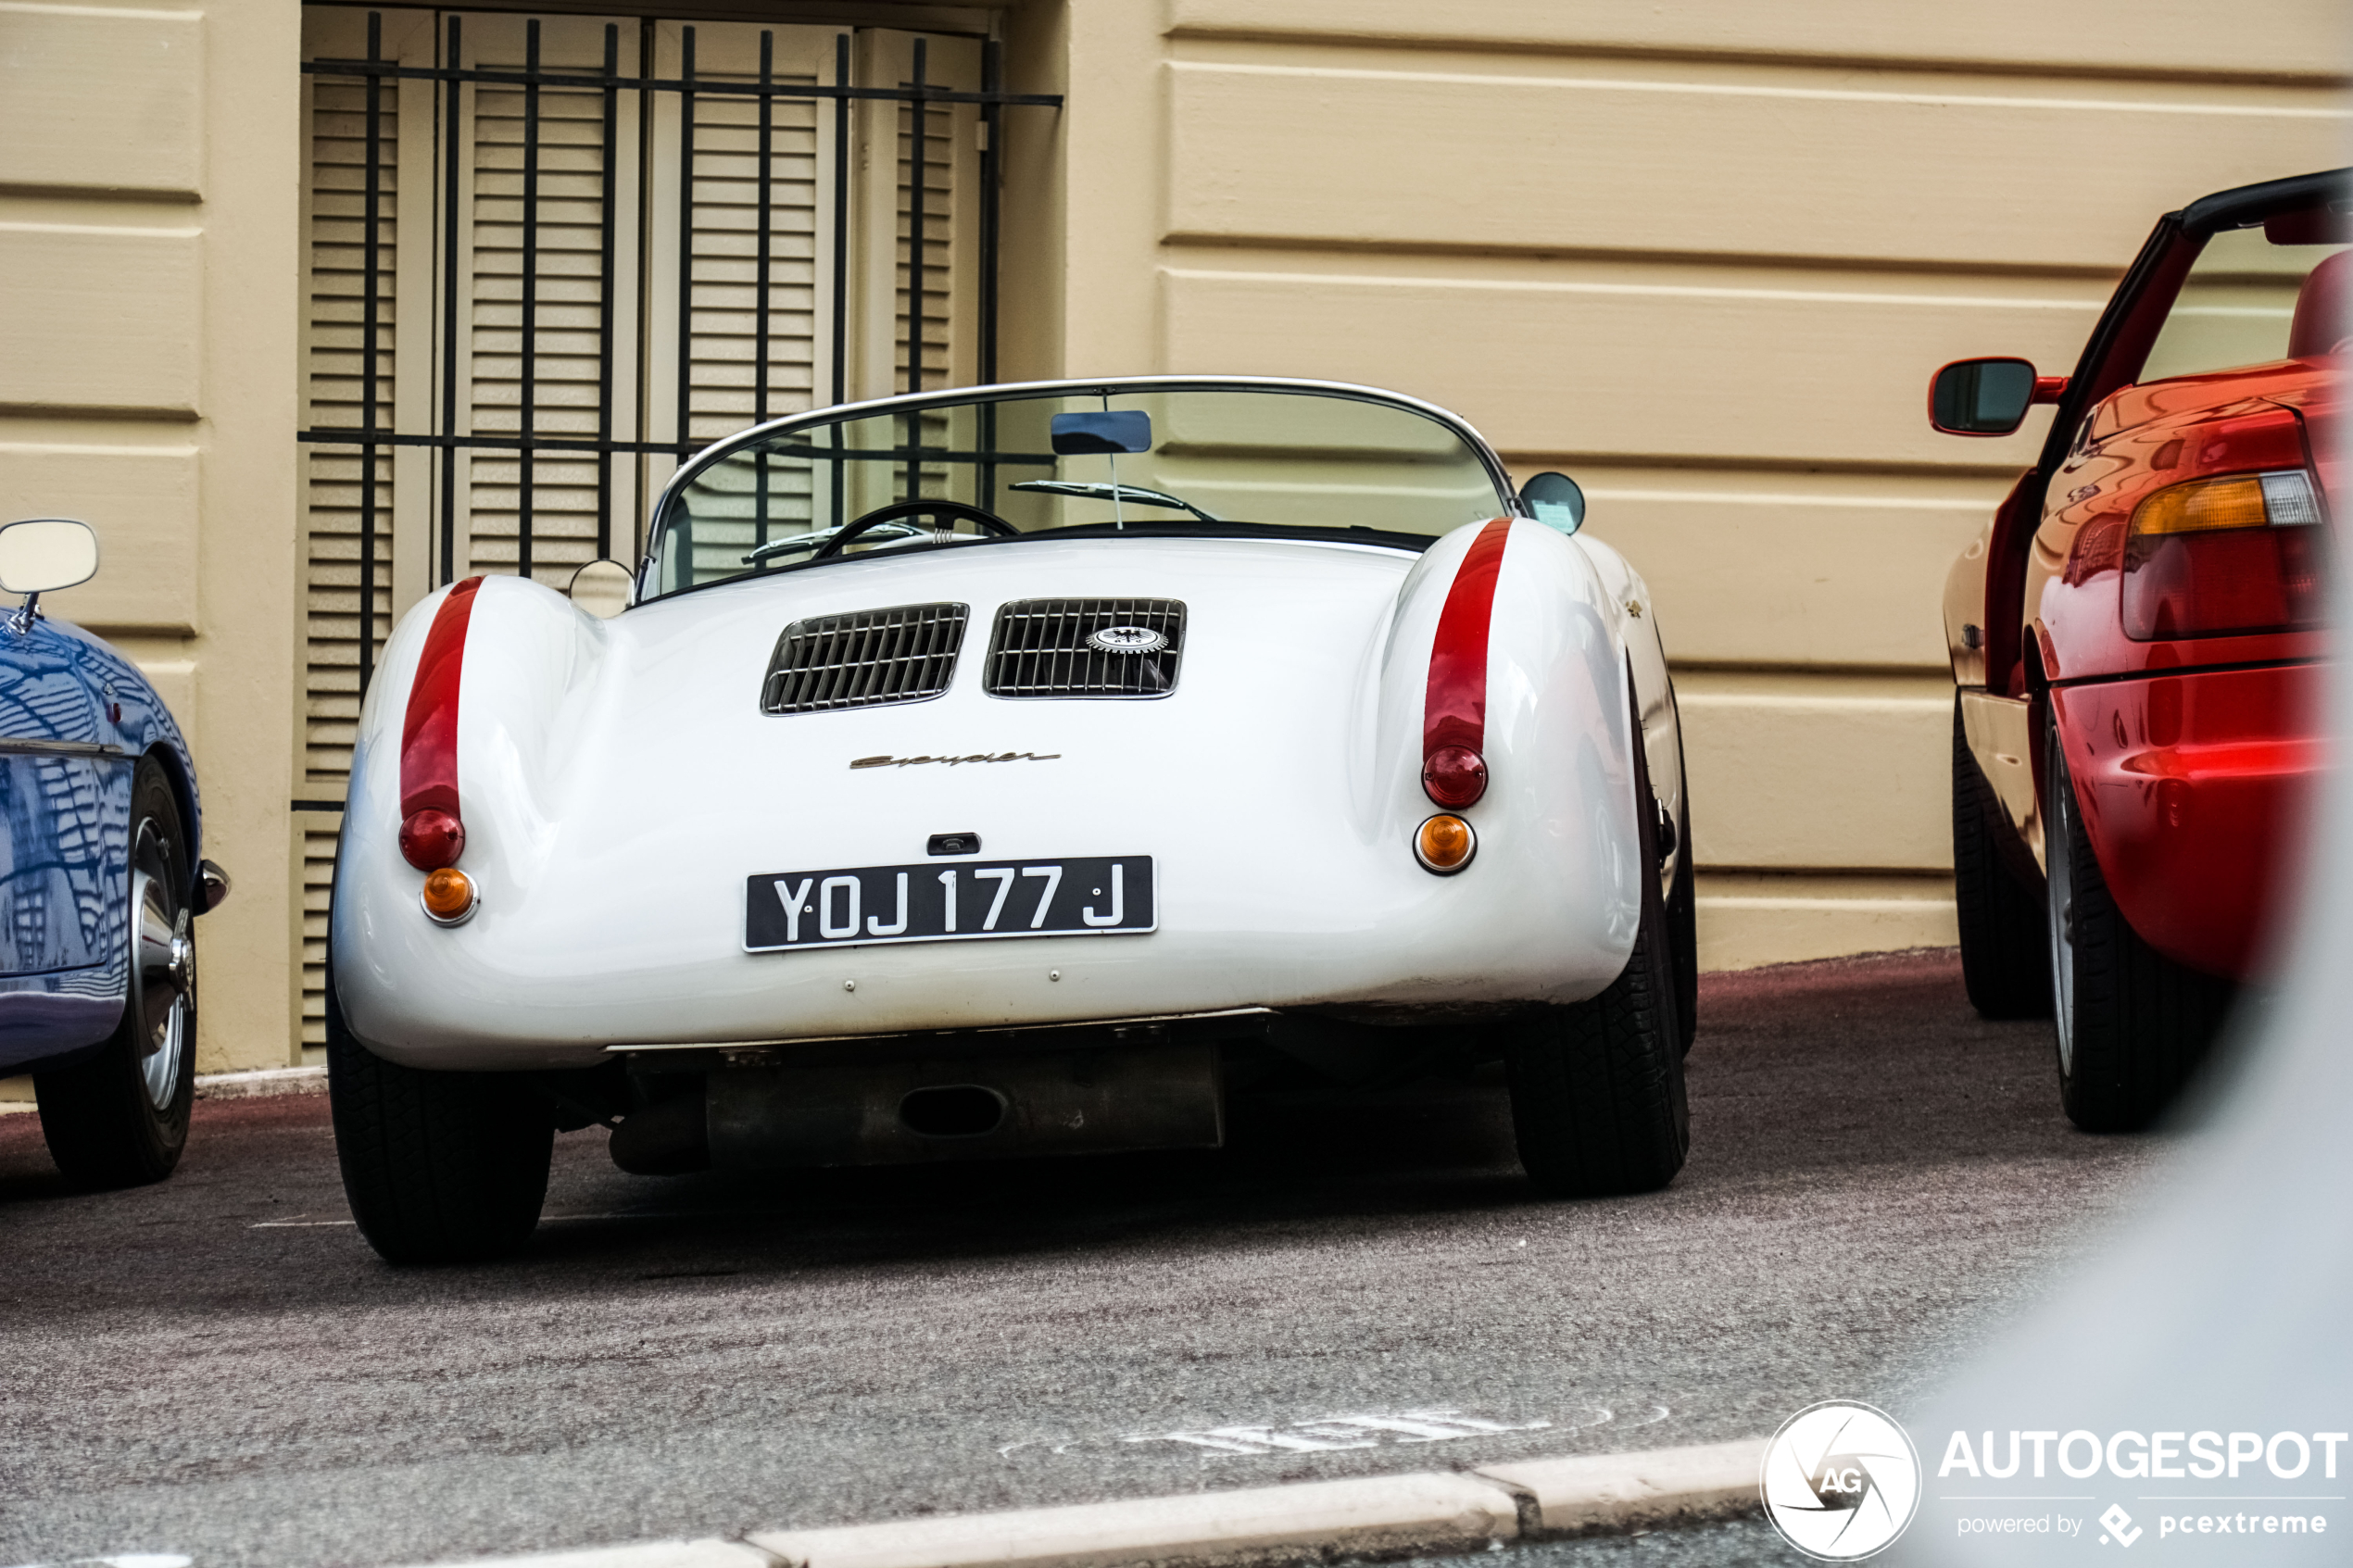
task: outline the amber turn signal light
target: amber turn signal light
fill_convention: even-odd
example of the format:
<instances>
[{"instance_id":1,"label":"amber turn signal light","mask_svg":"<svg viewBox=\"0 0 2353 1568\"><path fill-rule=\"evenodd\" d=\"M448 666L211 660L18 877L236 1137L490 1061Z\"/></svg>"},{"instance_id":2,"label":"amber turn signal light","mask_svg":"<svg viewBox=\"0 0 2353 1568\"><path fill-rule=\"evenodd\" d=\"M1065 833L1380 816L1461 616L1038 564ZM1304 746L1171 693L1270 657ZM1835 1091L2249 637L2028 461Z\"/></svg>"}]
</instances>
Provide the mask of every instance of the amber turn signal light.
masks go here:
<instances>
[{"instance_id":1,"label":"amber turn signal light","mask_svg":"<svg viewBox=\"0 0 2353 1568\"><path fill-rule=\"evenodd\" d=\"M1434 804L1459 809L1474 804L1482 797L1488 783L1488 772L1481 755L1469 747L1457 745L1439 747L1427 757L1422 775L1425 792Z\"/></svg>"},{"instance_id":2,"label":"amber turn signal light","mask_svg":"<svg viewBox=\"0 0 2353 1568\"><path fill-rule=\"evenodd\" d=\"M453 813L434 808L423 808L406 817L399 830L398 842L403 858L416 869L427 872L453 865L462 854L466 836L461 822Z\"/></svg>"},{"instance_id":3,"label":"amber turn signal light","mask_svg":"<svg viewBox=\"0 0 2353 1568\"><path fill-rule=\"evenodd\" d=\"M1473 859L1478 843L1472 826L1459 816L1442 813L1431 816L1419 825L1415 839L1415 854L1424 869L1435 874L1451 875L1464 869Z\"/></svg>"},{"instance_id":4,"label":"amber turn signal light","mask_svg":"<svg viewBox=\"0 0 2353 1568\"><path fill-rule=\"evenodd\" d=\"M445 866L430 872L425 878L421 894L422 904L429 918L441 925L457 925L471 918L479 905L478 892L467 874L454 868Z\"/></svg>"}]
</instances>

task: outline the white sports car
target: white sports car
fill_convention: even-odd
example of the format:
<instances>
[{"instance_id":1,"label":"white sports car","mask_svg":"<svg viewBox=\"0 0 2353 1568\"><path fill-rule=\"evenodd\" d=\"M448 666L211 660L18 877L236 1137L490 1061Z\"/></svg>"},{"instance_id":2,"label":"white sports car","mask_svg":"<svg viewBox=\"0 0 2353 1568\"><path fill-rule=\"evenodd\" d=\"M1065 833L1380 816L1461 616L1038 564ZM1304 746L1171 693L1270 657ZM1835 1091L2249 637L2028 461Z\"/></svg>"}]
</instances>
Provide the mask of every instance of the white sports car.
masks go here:
<instances>
[{"instance_id":1,"label":"white sports car","mask_svg":"<svg viewBox=\"0 0 2353 1568\"><path fill-rule=\"evenodd\" d=\"M1356 1084L1502 1059L1524 1166L1543 1192L1592 1196L1663 1186L1688 1148L1682 1071L1696 991L1688 819L1676 704L1645 585L1614 549L1579 533L1582 495L1551 473L1516 494L1498 456L1461 419L1374 388L1265 379L1155 377L983 387L830 408L748 430L686 462L657 505L648 557L609 617L547 588L515 576L472 577L426 597L394 631L361 718L333 897L329 1018L333 1106L347 1195L364 1235L395 1262L492 1257L522 1246L538 1218L555 1129L607 1123L617 1164L647 1173L1216 1146L1228 1087L1302 1069Z\"/></svg>"}]
</instances>

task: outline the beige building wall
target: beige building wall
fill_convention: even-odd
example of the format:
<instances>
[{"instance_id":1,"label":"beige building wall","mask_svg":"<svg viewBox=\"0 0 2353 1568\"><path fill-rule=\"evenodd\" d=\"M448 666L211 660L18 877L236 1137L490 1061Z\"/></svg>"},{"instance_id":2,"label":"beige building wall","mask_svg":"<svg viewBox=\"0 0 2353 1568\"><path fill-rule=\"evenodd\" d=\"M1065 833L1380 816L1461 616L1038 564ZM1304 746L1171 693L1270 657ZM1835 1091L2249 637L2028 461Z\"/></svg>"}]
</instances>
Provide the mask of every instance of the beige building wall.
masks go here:
<instances>
[{"instance_id":1,"label":"beige building wall","mask_svg":"<svg viewBox=\"0 0 2353 1568\"><path fill-rule=\"evenodd\" d=\"M2037 433L1974 445L1931 436L1919 413L1927 372L1958 355L2015 351L2062 370L2155 214L2213 188L2341 162L2347 23L2333 0L2279 0L2248 16L2180 0L1994 0L1969 7L1699 0L1665 8L1581 0L1023 0L1007 9L732 0L631 13L1000 33L1013 89L1066 93L1066 109L1006 114L1002 372L1009 377L1155 370L1264 372L1376 382L1453 406L1490 434L1521 474L1557 466L1586 485L1594 532L1625 548L1653 583L1689 721L1705 962L1718 967L1952 939L1945 809L1948 705L1935 608L1944 568L2030 454ZM302 107L302 16L295 0L0 4L0 511L84 516L106 550L99 580L53 602L141 660L189 730L203 774L208 852L232 870L236 894L204 927L203 1069L298 1060L300 661Z\"/></svg>"},{"instance_id":2,"label":"beige building wall","mask_svg":"<svg viewBox=\"0 0 2353 1568\"><path fill-rule=\"evenodd\" d=\"M2334 0L2285 0L2240 15L2179 0L2005 0L1970 7L1703 0L1666 7L1563 0L1432 6L1415 0L1067 0L1016 11L1013 51L1069 107L1015 149L1012 173L1061 176L1009 196L1008 310L1035 358L1011 371L1246 371L1374 382L1464 412L1524 475L1557 467L1585 485L1592 531L1624 549L1653 585L1688 725L1704 963L1718 968L1953 940L1948 817L1950 696L1936 608L1945 569L2035 450L2046 415L2009 440L1965 442L1931 433L1922 416L1928 374L1948 358L2007 351L2062 374L2156 216L2211 190L2344 162L2347 17Z\"/></svg>"},{"instance_id":3,"label":"beige building wall","mask_svg":"<svg viewBox=\"0 0 2353 1568\"><path fill-rule=\"evenodd\" d=\"M200 770L205 853L231 872L233 896L202 923L198 1071L291 1061L293 911L287 803L294 769L296 316L298 194L298 14L294 0L142 0L138 6L0 3L0 516L69 515L92 522L101 539L101 572L90 585L44 598L44 607L108 636L146 671L187 733ZM0 1098L28 1093L22 1080L0 1085Z\"/></svg>"}]
</instances>

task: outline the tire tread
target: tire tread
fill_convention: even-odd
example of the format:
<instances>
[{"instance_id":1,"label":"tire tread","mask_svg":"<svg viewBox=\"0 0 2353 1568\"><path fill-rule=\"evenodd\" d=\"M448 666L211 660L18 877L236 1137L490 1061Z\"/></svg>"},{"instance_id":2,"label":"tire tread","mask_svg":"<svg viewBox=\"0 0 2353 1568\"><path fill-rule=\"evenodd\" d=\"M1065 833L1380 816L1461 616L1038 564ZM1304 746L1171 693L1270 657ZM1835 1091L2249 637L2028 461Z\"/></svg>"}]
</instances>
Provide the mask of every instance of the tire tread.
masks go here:
<instances>
[{"instance_id":1,"label":"tire tread","mask_svg":"<svg viewBox=\"0 0 2353 1568\"><path fill-rule=\"evenodd\" d=\"M478 1262L510 1255L525 1245L539 1221L550 1168L555 1121L545 1096L521 1073L422 1072L392 1062L371 1052L344 1027L330 979L328 1042L331 1106L346 1198L362 1235L381 1256L394 1264Z\"/></svg>"},{"instance_id":2,"label":"tire tread","mask_svg":"<svg viewBox=\"0 0 2353 1568\"><path fill-rule=\"evenodd\" d=\"M2078 1127L2089 1132L2130 1132L2146 1127L2164 1111L2204 1060L2226 1019L2237 988L2228 980L2200 972L2166 957L2139 936L2113 899L2088 836L2070 811L2067 845L2073 882L2075 979L2073 1068L2061 1073L2062 1108ZM2053 785L2070 787L2061 769Z\"/></svg>"},{"instance_id":3,"label":"tire tread","mask_svg":"<svg viewBox=\"0 0 2353 1568\"><path fill-rule=\"evenodd\" d=\"M1981 1016L1990 1020L2046 1018L2052 1011L2051 963L2045 903L2020 883L2002 859L1995 838L1995 816L2003 808L1968 745L1957 692L1953 721L1952 819L1956 905L1964 983L1969 1001Z\"/></svg>"},{"instance_id":4,"label":"tire tread","mask_svg":"<svg viewBox=\"0 0 2353 1568\"><path fill-rule=\"evenodd\" d=\"M71 1184L89 1189L115 1189L160 1182L174 1171L183 1151L192 1119L195 1049L193 1036L184 1043L171 1104L159 1113L151 1104L138 1058L140 1021L134 1017L127 989L123 1015L115 1031L95 1052L70 1065L34 1073L37 1110L51 1158ZM136 767L132 788L127 843L136 845L143 822L156 820L184 890L191 869L176 797L161 766L151 758L142 758ZM193 1035L194 1008L187 1022Z\"/></svg>"},{"instance_id":5,"label":"tire tread","mask_svg":"<svg viewBox=\"0 0 2353 1568\"><path fill-rule=\"evenodd\" d=\"M1655 1190L1672 1182L1689 1152L1689 1120L1683 1065L1689 1040L1679 1003L1681 977L1675 926L1658 883L1657 812L1637 721L1634 729L1635 799L1642 893L1640 925L1625 968L1604 991L1582 1003L1553 1010L1518 1030L1505 1059L1516 1138L1523 1167L1539 1191L1553 1197L1604 1197ZM1687 815L1682 842L1689 845Z\"/></svg>"}]
</instances>

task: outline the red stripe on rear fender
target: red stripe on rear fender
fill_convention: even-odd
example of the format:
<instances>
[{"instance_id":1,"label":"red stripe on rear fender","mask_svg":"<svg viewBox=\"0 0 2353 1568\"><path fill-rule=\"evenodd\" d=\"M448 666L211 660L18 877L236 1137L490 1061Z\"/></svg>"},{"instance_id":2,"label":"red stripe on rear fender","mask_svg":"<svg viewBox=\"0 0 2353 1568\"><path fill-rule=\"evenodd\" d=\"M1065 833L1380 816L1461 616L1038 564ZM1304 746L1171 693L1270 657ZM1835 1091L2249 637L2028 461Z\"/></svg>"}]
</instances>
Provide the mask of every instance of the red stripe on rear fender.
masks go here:
<instances>
[{"instance_id":1,"label":"red stripe on rear fender","mask_svg":"<svg viewBox=\"0 0 2353 1568\"><path fill-rule=\"evenodd\" d=\"M1482 749L1491 605L1512 520L1499 517L1485 525L1460 564L1441 610L1434 642L1427 690L1423 749L1425 758L1445 746L1463 746L1476 752Z\"/></svg>"},{"instance_id":2,"label":"red stripe on rear fender","mask_svg":"<svg viewBox=\"0 0 2353 1568\"><path fill-rule=\"evenodd\" d=\"M436 611L412 684L405 717L401 759L401 814L404 821L422 809L436 809L460 818L458 788L457 741L460 678L465 643L474 599L483 579L475 576L455 583Z\"/></svg>"}]
</instances>

